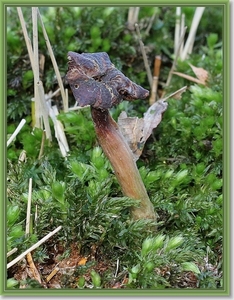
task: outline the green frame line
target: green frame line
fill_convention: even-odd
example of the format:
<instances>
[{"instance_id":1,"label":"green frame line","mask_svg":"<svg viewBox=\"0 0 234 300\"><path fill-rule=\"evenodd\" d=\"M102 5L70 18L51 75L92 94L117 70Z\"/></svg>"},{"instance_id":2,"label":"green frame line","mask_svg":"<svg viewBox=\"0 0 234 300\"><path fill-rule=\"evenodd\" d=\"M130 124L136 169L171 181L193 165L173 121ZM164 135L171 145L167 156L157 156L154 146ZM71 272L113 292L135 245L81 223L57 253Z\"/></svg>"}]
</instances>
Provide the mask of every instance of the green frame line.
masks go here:
<instances>
[{"instance_id":1,"label":"green frame line","mask_svg":"<svg viewBox=\"0 0 234 300\"><path fill-rule=\"evenodd\" d=\"M36 1L20 1L14 0L0 1L0 17L1 23L2 41L0 49L1 53L0 57L2 66L1 71L2 75L1 86L1 136L2 144L0 152L1 178L0 184L1 198L1 238L0 251L1 273L0 294L7 296L97 296L178 296L183 297L196 296L200 297L213 296L230 296L231 267L230 262L230 220L230 210L231 206L230 201L231 197L230 192L230 124L231 120L230 115L230 18L230 3L228 0L216 1L205 1L199 0L193 1L183 1L181 0L176 2L171 0L163 1L144 1L144 5L140 0L130 1L97 1L68 1L65 3L59 0L49 2L44 0ZM224 115L223 119L224 123L223 129L224 137L223 145L224 149L223 161L224 173L224 189L223 193L224 197L224 236L225 238L223 255L224 263L224 285L223 289L205 290L200 289L194 290L182 289L178 290L174 289L156 290L129 290L125 289L116 290L112 289L108 290L97 290L61 289L57 290L39 289L23 290L6 289L6 254L5 231L6 220L5 216L6 182L6 94L6 76L7 72L6 59L6 49L5 45L6 37L6 7L10 6L102 6L157 6L223 6L223 42L224 46L223 51L223 83Z\"/></svg>"}]
</instances>

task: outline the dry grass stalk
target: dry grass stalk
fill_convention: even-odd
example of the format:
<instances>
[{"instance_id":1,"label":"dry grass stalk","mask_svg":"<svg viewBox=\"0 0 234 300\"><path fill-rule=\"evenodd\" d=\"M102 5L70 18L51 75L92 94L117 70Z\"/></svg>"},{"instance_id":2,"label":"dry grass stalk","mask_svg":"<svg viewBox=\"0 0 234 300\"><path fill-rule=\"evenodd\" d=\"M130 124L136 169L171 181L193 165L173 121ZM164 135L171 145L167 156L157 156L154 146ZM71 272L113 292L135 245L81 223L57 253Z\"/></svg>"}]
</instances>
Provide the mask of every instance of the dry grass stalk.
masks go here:
<instances>
[{"instance_id":1,"label":"dry grass stalk","mask_svg":"<svg viewBox=\"0 0 234 300\"><path fill-rule=\"evenodd\" d=\"M31 41L28 34L26 26L26 23L24 19L22 11L20 7L17 7L17 10L21 25L23 33L27 48L31 64L32 70L34 70L34 56Z\"/></svg>"},{"instance_id":2,"label":"dry grass stalk","mask_svg":"<svg viewBox=\"0 0 234 300\"><path fill-rule=\"evenodd\" d=\"M22 128L26 122L25 118L24 120L23 118L20 123L17 127L13 133L10 137L8 141L7 142L7 148L15 138Z\"/></svg>"},{"instance_id":3,"label":"dry grass stalk","mask_svg":"<svg viewBox=\"0 0 234 300\"><path fill-rule=\"evenodd\" d=\"M149 35L150 29L151 29L156 16L158 12L157 8L156 8L154 13L150 19L150 20L145 32L145 35Z\"/></svg>"},{"instance_id":4,"label":"dry grass stalk","mask_svg":"<svg viewBox=\"0 0 234 300\"><path fill-rule=\"evenodd\" d=\"M176 53L178 46L180 37L181 29L181 7L177 7L176 10L176 21L175 28L174 45L174 55L176 55Z\"/></svg>"},{"instance_id":5,"label":"dry grass stalk","mask_svg":"<svg viewBox=\"0 0 234 300\"><path fill-rule=\"evenodd\" d=\"M151 72L147 57L145 50L145 48L141 38L140 29L139 31L139 26L136 22L135 26L138 37L139 42L141 51L142 53L144 64L146 70L149 83L150 87L152 86L152 81L153 81Z\"/></svg>"},{"instance_id":6,"label":"dry grass stalk","mask_svg":"<svg viewBox=\"0 0 234 300\"><path fill-rule=\"evenodd\" d=\"M206 85L206 82L197 78L195 78L189 75L179 72L174 72L172 73L181 77L196 83L199 84Z\"/></svg>"},{"instance_id":7,"label":"dry grass stalk","mask_svg":"<svg viewBox=\"0 0 234 300\"><path fill-rule=\"evenodd\" d=\"M49 112L50 117L52 120L54 124L55 134L55 136L58 142L62 156L65 157L66 157L68 152L69 152L69 148L64 130L63 124L58 120L56 116L59 114L57 107L58 106L52 106L51 108L51 105L49 101L47 101L47 104Z\"/></svg>"},{"instance_id":8,"label":"dry grass stalk","mask_svg":"<svg viewBox=\"0 0 234 300\"><path fill-rule=\"evenodd\" d=\"M49 233L44 237L32 246L29 248L16 258L7 264L7 269L14 265L26 256L26 255L34 250L41 245L47 240L55 234L60 230L61 230L62 226L59 226L53 231Z\"/></svg>"},{"instance_id":9,"label":"dry grass stalk","mask_svg":"<svg viewBox=\"0 0 234 300\"><path fill-rule=\"evenodd\" d=\"M170 71L168 76L167 81L164 87L168 87L171 81L172 76L175 69L178 58L179 58L180 48L184 40L184 38L187 27L184 27L184 28L180 37L179 42L177 48L176 54ZM161 98L164 98L166 91L164 90L162 94Z\"/></svg>"},{"instance_id":10,"label":"dry grass stalk","mask_svg":"<svg viewBox=\"0 0 234 300\"><path fill-rule=\"evenodd\" d=\"M38 98L40 101L40 112L43 119L44 126L45 128L46 138L50 140L51 142L52 138L52 135L49 122L49 115L48 108L46 104L46 102L44 90L42 81L39 80L36 85L36 87L35 87L37 92ZM36 108L35 109L36 111Z\"/></svg>"},{"instance_id":11,"label":"dry grass stalk","mask_svg":"<svg viewBox=\"0 0 234 300\"><path fill-rule=\"evenodd\" d=\"M27 208L26 223L25 236L28 236L30 232L30 228L31 210L32 192L32 178L29 179L29 184L28 199ZM31 252L26 255L26 257L29 267L30 271L28 272L31 278L33 278L39 282L40 284L41 282L41 278L39 273L35 265L32 257Z\"/></svg>"},{"instance_id":12,"label":"dry grass stalk","mask_svg":"<svg viewBox=\"0 0 234 300\"><path fill-rule=\"evenodd\" d=\"M158 81L159 77L161 64L161 56L157 56L155 57L154 66L154 73L152 85L151 90L151 95L149 101L150 105L151 105L156 102L157 96Z\"/></svg>"},{"instance_id":13,"label":"dry grass stalk","mask_svg":"<svg viewBox=\"0 0 234 300\"><path fill-rule=\"evenodd\" d=\"M194 42L197 30L198 27L202 16L205 9L205 7L197 7L194 15L190 31L185 45L181 56L181 60L185 60L187 58L188 54L191 54L192 52Z\"/></svg>"},{"instance_id":14,"label":"dry grass stalk","mask_svg":"<svg viewBox=\"0 0 234 300\"><path fill-rule=\"evenodd\" d=\"M47 275L46 282L48 282L56 275L59 270L58 266L57 268L56 266L48 276Z\"/></svg>"},{"instance_id":15,"label":"dry grass stalk","mask_svg":"<svg viewBox=\"0 0 234 300\"><path fill-rule=\"evenodd\" d=\"M7 257L8 257L15 253L18 249L19 248L14 248L8 252L7 253Z\"/></svg>"},{"instance_id":16,"label":"dry grass stalk","mask_svg":"<svg viewBox=\"0 0 234 300\"><path fill-rule=\"evenodd\" d=\"M134 30L135 28L135 23L139 22L138 21L138 18L140 7L130 7L128 11L128 19L127 24L129 25L127 25L129 30Z\"/></svg>"},{"instance_id":17,"label":"dry grass stalk","mask_svg":"<svg viewBox=\"0 0 234 300\"><path fill-rule=\"evenodd\" d=\"M66 97L64 88L62 80L58 66L55 58L51 44L48 36L42 19L38 8L37 10L37 14L38 12L39 19L41 23L43 33L48 50L53 66L58 82L61 91L61 95L63 103L63 107L66 107Z\"/></svg>"},{"instance_id":18,"label":"dry grass stalk","mask_svg":"<svg viewBox=\"0 0 234 300\"><path fill-rule=\"evenodd\" d=\"M88 107L90 107L90 105L87 105L82 107L80 106L75 106L68 109L70 111L74 111L84 109Z\"/></svg>"}]
</instances>

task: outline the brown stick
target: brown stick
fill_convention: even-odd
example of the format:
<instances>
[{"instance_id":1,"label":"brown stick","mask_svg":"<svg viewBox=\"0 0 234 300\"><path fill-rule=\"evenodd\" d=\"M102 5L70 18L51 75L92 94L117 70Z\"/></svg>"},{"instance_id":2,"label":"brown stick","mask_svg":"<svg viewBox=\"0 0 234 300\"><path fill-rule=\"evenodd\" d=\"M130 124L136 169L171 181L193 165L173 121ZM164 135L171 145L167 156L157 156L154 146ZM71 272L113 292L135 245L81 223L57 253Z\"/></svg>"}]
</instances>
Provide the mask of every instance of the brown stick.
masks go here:
<instances>
[{"instance_id":1,"label":"brown stick","mask_svg":"<svg viewBox=\"0 0 234 300\"><path fill-rule=\"evenodd\" d=\"M112 118L107 110L96 109L91 106L91 111L96 133L100 144L105 154L109 160L113 168L118 181L122 189L123 194L133 199L140 200L140 207L132 207L131 212L133 219L151 219L155 220L156 217L153 206L149 198L146 190L141 178L140 174L138 170L131 151L128 145L119 129L117 124Z\"/></svg>"}]
</instances>

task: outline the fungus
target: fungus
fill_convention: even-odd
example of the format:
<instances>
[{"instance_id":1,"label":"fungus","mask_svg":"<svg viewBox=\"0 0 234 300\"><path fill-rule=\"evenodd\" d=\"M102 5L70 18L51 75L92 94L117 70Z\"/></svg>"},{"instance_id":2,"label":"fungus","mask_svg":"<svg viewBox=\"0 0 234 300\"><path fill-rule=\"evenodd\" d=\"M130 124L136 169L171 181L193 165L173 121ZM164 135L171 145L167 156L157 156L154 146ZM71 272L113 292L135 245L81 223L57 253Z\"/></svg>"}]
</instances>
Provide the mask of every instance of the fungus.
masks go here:
<instances>
[{"instance_id":1,"label":"fungus","mask_svg":"<svg viewBox=\"0 0 234 300\"><path fill-rule=\"evenodd\" d=\"M118 104L124 100L131 101L137 99L143 99L149 96L149 91L134 83L115 67L111 62L107 53L103 52L97 53L84 53L80 54L68 51L68 66L67 79L73 93L75 99L80 106L90 105L91 109L91 113L96 133L99 143L112 166L123 193L125 196L139 201L139 205L131 208L131 214L133 219L156 219L154 209L142 180L131 150L120 130L118 125L111 116L108 109Z\"/></svg>"}]
</instances>

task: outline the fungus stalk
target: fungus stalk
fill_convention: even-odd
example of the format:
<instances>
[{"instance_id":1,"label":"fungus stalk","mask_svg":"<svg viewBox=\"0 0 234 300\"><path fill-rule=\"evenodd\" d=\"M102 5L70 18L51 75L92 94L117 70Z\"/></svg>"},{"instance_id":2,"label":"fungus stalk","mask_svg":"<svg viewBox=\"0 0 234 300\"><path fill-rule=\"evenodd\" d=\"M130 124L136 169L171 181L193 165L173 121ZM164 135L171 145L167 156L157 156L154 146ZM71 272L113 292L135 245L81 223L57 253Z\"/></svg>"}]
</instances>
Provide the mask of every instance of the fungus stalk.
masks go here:
<instances>
[{"instance_id":1,"label":"fungus stalk","mask_svg":"<svg viewBox=\"0 0 234 300\"><path fill-rule=\"evenodd\" d=\"M131 214L133 219L156 219L156 217L153 206L149 198L137 167L131 150L121 132L117 124L110 115L108 109L124 100L144 99L149 95L148 91L131 81L112 64L107 53L102 52L90 54L86 53L80 54L72 52L68 52L68 58L69 62L68 69L67 78L75 98L80 106L90 105L92 117L94 124L96 133L99 143L112 166L123 193L126 196L133 199L139 200L139 205L132 207Z\"/></svg>"}]
</instances>

